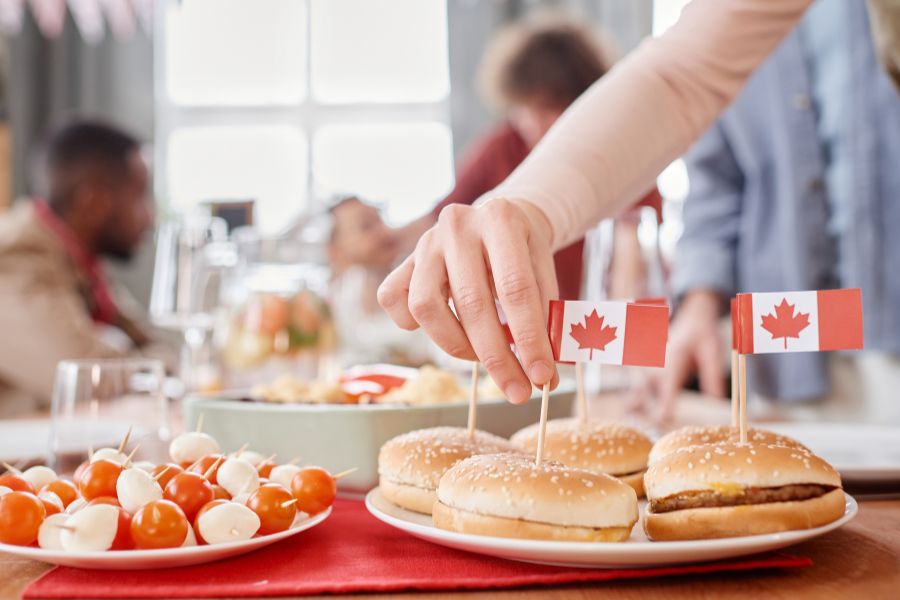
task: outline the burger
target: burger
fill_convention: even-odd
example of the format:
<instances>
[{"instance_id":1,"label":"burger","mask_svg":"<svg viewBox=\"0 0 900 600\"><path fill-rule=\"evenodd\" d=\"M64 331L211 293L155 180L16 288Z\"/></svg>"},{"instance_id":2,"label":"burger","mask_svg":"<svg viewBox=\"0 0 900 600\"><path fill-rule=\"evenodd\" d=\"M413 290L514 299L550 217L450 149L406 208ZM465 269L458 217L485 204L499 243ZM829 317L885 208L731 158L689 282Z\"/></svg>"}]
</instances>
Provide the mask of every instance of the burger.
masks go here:
<instances>
[{"instance_id":1,"label":"burger","mask_svg":"<svg viewBox=\"0 0 900 600\"><path fill-rule=\"evenodd\" d=\"M679 449L697 445L725 442L740 442L739 428L720 425L718 426L687 426L670 432L662 437L653 445L649 455L649 464L653 463L661 457ZM762 429L751 428L747 429L747 443L783 446L809 452L805 446L793 438Z\"/></svg>"},{"instance_id":2,"label":"burger","mask_svg":"<svg viewBox=\"0 0 900 600\"><path fill-rule=\"evenodd\" d=\"M724 442L689 447L670 453L651 464L645 476L645 486L648 499L644 528L649 538L655 540L685 540L745 536L817 527L836 520L844 514L845 502L840 476L830 464L808 451L770 444L742 444Z\"/></svg>"},{"instance_id":3,"label":"burger","mask_svg":"<svg viewBox=\"0 0 900 600\"><path fill-rule=\"evenodd\" d=\"M470 438L467 429L455 427L436 427L412 431L398 436L385 443L380 450L378 459L379 487L381 494L389 501L404 508L421 513L430 514L435 500L438 483L445 472L461 460L477 454L519 452L508 440L486 432L478 431Z\"/></svg>"},{"instance_id":4,"label":"burger","mask_svg":"<svg viewBox=\"0 0 900 600\"><path fill-rule=\"evenodd\" d=\"M643 495L643 476L648 464L648 457L652 444L648 437L636 429L622 425L585 422L578 419L556 419L547 422L544 445L544 456L568 466L580 468L611 475L631 486L639 496ZM533 453L536 449L540 424L534 424L517 432L510 439L515 445Z\"/></svg>"},{"instance_id":5,"label":"burger","mask_svg":"<svg viewBox=\"0 0 900 600\"><path fill-rule=\"evenodd\" d=\"M461 461L445 473L441 479L432 513L433 522L436 527L454 532L510 538L590 542L620 542L628 539L638 518L637 496L631 487L608 475L564 465L555 461L545 461L537 465L532 457L512 454L477 455Z\"/></svg>"}]
</instances>

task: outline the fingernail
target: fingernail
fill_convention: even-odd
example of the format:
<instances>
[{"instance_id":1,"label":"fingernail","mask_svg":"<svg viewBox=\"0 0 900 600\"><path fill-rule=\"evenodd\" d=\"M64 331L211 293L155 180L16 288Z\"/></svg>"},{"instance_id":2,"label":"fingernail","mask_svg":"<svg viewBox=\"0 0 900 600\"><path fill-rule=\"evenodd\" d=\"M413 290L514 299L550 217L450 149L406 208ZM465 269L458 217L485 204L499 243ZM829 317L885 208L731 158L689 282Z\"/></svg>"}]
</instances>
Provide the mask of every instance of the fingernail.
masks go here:
<instances>
[{"instance_id":1,"label":"fingernail","mask_svg":"<svg viewBox=\"0 0 900 600\"><path fill-rule=\"evenodd\" d=\"M505 391L507 399L514 404L521 404L529 399L532 391L526 386L518 382L514 382L505 387Z\"/></svg>"},{"instance_id":2,"label":"fingernail","mask_svg":"<svg viewBox=\"0 0 900 600\"><path fill-rule=\"evenodd\" d=\"M543 361L536 361L529 367L529 375L532 382L537 385L543 385L551 380L553 373L552 367Z\"/></svg>"}]
</instances>

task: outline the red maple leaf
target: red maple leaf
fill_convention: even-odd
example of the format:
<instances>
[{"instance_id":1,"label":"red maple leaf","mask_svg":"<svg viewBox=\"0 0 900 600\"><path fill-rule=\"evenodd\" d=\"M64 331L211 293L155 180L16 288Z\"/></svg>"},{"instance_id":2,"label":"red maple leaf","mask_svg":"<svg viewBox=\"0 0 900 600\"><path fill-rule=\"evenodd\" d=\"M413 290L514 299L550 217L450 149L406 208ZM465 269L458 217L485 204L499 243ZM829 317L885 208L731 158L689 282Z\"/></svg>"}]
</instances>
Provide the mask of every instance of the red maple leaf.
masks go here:
<instances>
[{"instance_id":1,"label":"red maple leaf","mask_svg":"<svg viewBox=\"0 0 900 600\"><path fill-rule=\"evenodd\" d=\"M787 303L786 298L783 298L780 304L774 307L775 315L769 314L763 315L761 326L772 334L772 339L784 338L784 348L787 349L787 337L799 338L800 332L809 326L809 313L800 313L794 314L795 306Z\"/></svg>"},{"instance_id":2,"label":"red maple leaf","mask_svg":"<svg viewBox=\"0 0 900 600\"><path fill-rule=\"evenodd\" d=\"M591 360L593 350L596 349L601 351L605 350L606 345L616 339L616 335L617 327L604 326L604 317L600 317L595 309L591 314L585 316L584 321L584 325L578 324L572 324L570 333L571 337L577 341L579 345L579 349L589 348L589 360Z\"/></svg>"}]
</instances>

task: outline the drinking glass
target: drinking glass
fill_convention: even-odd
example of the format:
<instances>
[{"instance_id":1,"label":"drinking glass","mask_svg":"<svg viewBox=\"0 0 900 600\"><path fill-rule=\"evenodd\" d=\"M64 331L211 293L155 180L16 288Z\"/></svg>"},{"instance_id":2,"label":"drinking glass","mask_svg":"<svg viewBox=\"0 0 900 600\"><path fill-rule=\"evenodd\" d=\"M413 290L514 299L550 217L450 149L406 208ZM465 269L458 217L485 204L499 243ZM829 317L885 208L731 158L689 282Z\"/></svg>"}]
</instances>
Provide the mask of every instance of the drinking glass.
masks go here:
<instances>
[{"instance_id":1,"label":"drinking glass","mask_svg":"<svg viewBox=\"0 0 900 600\"><path fill-rule=\"evenodd\" d=\"M95 450L104 447L118 447L130 428L129 442L124 451L128 453L138 447L133 461L147 460L157 463L165 461L171 434L169 403L163 391L165 377L164 364L156 359L130 359L82 360L66 360L58 363L51 407L51 421L48 463L59 472L70 473Z\"/></svg>"}]
</instances>

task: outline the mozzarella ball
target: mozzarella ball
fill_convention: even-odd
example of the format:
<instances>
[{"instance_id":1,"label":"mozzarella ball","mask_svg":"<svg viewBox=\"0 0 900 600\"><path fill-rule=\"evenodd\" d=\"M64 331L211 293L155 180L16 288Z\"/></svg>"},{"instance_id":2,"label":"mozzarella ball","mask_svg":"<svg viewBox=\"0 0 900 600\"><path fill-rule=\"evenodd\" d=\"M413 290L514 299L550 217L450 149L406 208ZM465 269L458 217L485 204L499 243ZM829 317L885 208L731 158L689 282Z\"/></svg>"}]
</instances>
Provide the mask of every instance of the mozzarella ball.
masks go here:
<instances>
[{"instance_id":1,"label":"mozzarella ball","mask_svg":"<svg viewBox=\"0 0 900 600\"><path fill-rule=\"evenodd\" d=\"M251 493L259 487L259 476L255 467L250 463L242 459L234 458L229 458L220 467L216 475L218 484L222 486L233 498L245 494Z\"/></svg>"},{"instance_id":2,"label":"mozzarella ball","mask_svg":"<svg viewBox=\"0 0 900 600\"><path fill-rule=\"evenodd\" d=\"M273 467L269 477L270 481L280 484L289 490L291 489L291 485L294 475L301 470L300 466L287 464Z\"/></svg>"},{"instance_id":3,"label":"mozzarella ball","mask_svg":"<svg viewBox=\"0 0 900 600\"><path fill-rule=\"evenodd\" d=\"M90 463L93 463L99 460L108 460L122 466L127 461L127 455L114 448L102 448L95 451L90 457Z\"/></svg>"},{"instance_id":4,"label":"mozzarella ball","mask_svg":"<svg viewBox=\"0 0 900 600\"><path fill-rule=\"evenodd\" d=\"M22 472L22 478L26 480L37 490L39 490L49 483L58 479L57 474L51 468L44 466L34 466Z\"/></svg>"},{"instance_id":5,"label":"mozzarella ball","mask_svg":"<svg viewBox=\"0 0 900 600\"><path fill-rule=\"evenodd\" d=\"M38 536L38 544L40 548L50 550L63 550L63 546L61 540L61 534L63 530L58 526L66 524L70 516L64 513L59 513L48 516L42 523L39 529Z\"/></svg>"},{"instance_id":6,"label":"mozzarella ball","mask_svg":"<svg viewBox=\"0 0 900 600\"><path fill-rule=\"evenodd\" d=\"M56 493L52 492L45 491L38 494L38 498L52 503L57 506L60 512L64 511L65 507L60 497Z\"/></svg>"},{"instance_id":7,"label":"mozzarella ball","mask_svg":"<svg viewBox=\"0 0 900 600\"><path fill-rule=\"evenodd\" d=\"M156 467L156 465L149 461L140 461L132 463L132 467L151 473Z\"/></svg>"},{"instance_id":8,"label":"mozzarella ball","mask_svg":"<svg viewBox=\"0 0 900 600\"><path fill-rule=\"evenodd\" d=\"M149 502L162 499L163 491L158 482L146 471L136 468L130 468L121 472L116 483L116 494L121 505L128 513L134 513Z\"/></svg>"},{"instance_id":9,"label":"mozzarella ball","mask_svg":"<svg viewBox=\"0 0 900 600\"><path fill-rule=\"evenodd\" d=\"M70 528L62 529L60 536L61 543L64 550L78 552L103 551L110 549L117 534L119 513L117 507L105 504L99 504L86 507L70 517L65 524Z\"/></svg>"},{"instance_id":10,"label":"mozzarella ball","mask_svg":"<svg viewBox=\"0 0 900 600\"><path fill-rule=\"evenodd\" d=\"M176 463L192 463L209 454L215 454L220 453L220 447L217 441L207 434L199 432L188 432L177 437L171 442L169 450L171 459Z\"/></svg>"},{"instance_id":11,"label":"mozzarella ball","mask_svg":"<svg viewBox=\"0 0 900 600\"><path fill-rule=\"evenodd\" d=\"M88 502L82 497L78 497L69 504L66 508L65 512L70 515L72 515L80 511L87 506L88 506Z\"/></svg>"},{"instance_id":12,"label":"mozzarella ball","mask_svg":"<svg viewBox=\"0 0 900 600\"><path fill-rule=\"evenodd\" d=\"M197 520L198 531L202 538L209 544L216 544L246 540L252 538L260 528L260 520L257 514L246 506L232 502L228 502L214 507L202 514Z\"/></svg>"},{"instance_id":13,"label":"mozzarella ball","mask_svg":"<svg viewBox=\"0 0 900 600\"><path fill-rule=\"evenodd\" d=\"M229 458L238 458L251 464L254 468L259 466L264 461L266 457L258 452L250 450L245 450L239 453L232 453Z\"/></svg>"},{"instance_id":14,"label":"mozzarella ball","mask_svg":"<svg viewBox=\"0 0 900 600\"><path fill-rule=\"evenodd\" d=\"M187 547L198 546L197 541L195 533L192 526L189 523L187 530L187 534L184 541L180 547Z\"/></svg>"}]
</instances>

